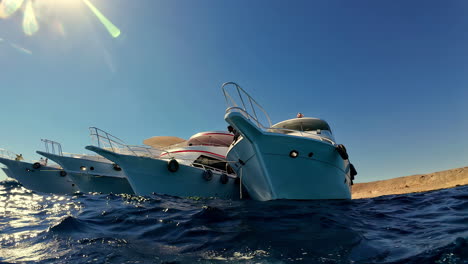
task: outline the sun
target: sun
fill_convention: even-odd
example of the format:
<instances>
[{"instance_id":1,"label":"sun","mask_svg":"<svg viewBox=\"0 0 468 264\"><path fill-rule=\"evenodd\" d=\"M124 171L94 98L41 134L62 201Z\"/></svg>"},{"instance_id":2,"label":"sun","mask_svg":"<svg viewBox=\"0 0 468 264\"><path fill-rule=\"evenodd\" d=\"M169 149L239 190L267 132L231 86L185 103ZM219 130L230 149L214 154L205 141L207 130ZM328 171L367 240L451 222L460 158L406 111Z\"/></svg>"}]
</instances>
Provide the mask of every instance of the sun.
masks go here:
<instances>
[{"instance_id":1,"label":"sun","mask_svg":"<svg viewBox=\"0 0 468 264\"><path fill-rule=\"evenodd\" d=\"M41 0L36 2L39 4L46 6L52 6L56 7L60 9L75 9L80 7L82 3L82 1L80 0Z\"/></svg>"},{"instance_id":2,"label":"sun","mask_svg":"<svg viewBox=\"0 0 468 264\"><path fill-rule=\"evenodd\" d=\"M42 0L38 1L34 0L0 0L0 19L6 19L10 17L19 10L23 10L23 20L22 25L23 31L26 35L31 36L38 32L40 27L38 21L35 10L35 8L53 7L60 9L74 9L79 7L84 3L104 26L112 37L117 38L121 33L118 27L117 27L101 13L99 9L92 4L90 0Z\"/></svg>"}]
</instances>

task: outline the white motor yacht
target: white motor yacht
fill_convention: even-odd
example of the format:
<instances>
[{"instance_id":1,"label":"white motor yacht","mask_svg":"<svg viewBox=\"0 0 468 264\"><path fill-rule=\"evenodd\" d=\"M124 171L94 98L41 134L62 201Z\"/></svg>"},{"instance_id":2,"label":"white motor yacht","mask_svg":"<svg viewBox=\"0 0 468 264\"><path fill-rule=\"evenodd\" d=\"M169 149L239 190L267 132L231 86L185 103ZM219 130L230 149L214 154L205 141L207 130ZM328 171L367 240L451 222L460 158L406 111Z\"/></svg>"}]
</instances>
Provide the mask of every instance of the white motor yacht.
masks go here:
<instances>
[{"instance_id":1,"label":"white motor yacht","mask_svg":"<svg viewBox=\"0 0 468 264\"><path fill-rule=\"evenodd\" d=\"M345 146L336 143L330 127L327 122L321 119L301 117L283 121L272 126L269 116L263 108L236 83L225 83L222 87L228 106L224 119L233 127L236 136L227 154L227 160L240 178L242 184L253 199L263 201L278 199L350 199L352 180L356 174L354 167L349 161ZM267 121L268 125L263 125L259 117Z\"/></svg>"},{"instance_id":2,"label":"white motor yacht","mask_svg":"<svg viewBox=\"0 0 468 264\"><path fill-rule=\"evenodd\" d=\"M81 192L87 193L92 192L105 193L119 193L134 194L134 192L130 185L124 172L119 165L99 155L95 155L63 153L60 143L45 139L41 140L46 143L46 151L37 151L37 153L54 161L60 165L79 188ZM90 127L91 137L93 139L99 129L95 127ZM121 142L118 138L114 137L114 141ZM96 143L100 146L100 141Z\"/></svg>"},{"instance_id":3,"label":"white motor yacht","mask_svg":"<svg viewBox=\"0 0 468 264\"><path fill-rule=\"evenodd\" d=\"M125 172L132 187L137 195L148 195L153 193L184 197L217 197L227 199L239 199L239 185L236 177L227 165L225 157L228 147L232 141L233 135L227 132L214 131L199 133L186 140L175 137L155 137L145 140L145 144L161 150L160 155L142 155L143 152L125 153L119 153L115 150L102 148L95 146L87 146L86 148L99 154L120 165ZM105 135L100 138L109 138Z\"/></svg>"},{"instance_id":4,"label":"white motor yacht","mask_svg":"<svg viewBox=\"0 0 468 264\"><path fill-rule=\"evenodd\" d=\"M0 150L0 162L6 166L8 170L7 175L21 183L24 187L33 191L57 194L70 194L80 190L78 188L74 183L66 174L62 168L56 164L49 164L46 158L39 161L29 162L24 161L22 155L18 155L6 150Z\"/></svg>"}]
</instances>

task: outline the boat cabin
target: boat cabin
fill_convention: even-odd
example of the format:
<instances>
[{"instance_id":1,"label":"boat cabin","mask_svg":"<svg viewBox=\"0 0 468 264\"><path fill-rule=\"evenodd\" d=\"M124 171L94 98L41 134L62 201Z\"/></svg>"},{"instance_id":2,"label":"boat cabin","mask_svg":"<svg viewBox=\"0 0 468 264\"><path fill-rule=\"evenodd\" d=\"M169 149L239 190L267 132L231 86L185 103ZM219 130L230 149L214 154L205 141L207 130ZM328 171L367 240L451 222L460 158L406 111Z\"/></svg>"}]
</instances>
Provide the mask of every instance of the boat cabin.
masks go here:
<instances>
[{"instance_id":1,"label":"boat cabin","mask_svg":"<svg viewBox=\"0 0 468 264\"><path fill-rule=\"evenodd\" d=\"M320 136L332 140L334 140L331 129L327 122L321 119L315 118L310 118L304 117L302 118L295 118L283 121L276 124L271 127L270 132L285 134L301 136L314 135ZM302 132L308 132L306 133L300 133Z\"/></svg>"},{"instance_id":2,"label":"boat cabin","mask_svg":"<svg viewBox=\"0 0 468 264\"><path fill-rule=\"evenodd\" d=\"M208 132L201 132L194 135L188 140L187 141L187 145L192 146L202 145L215 146L220 146L229 147L233 140L234 135L228 132L222 131L210 131Z\"/></svg>"},{"instance_id":3,"label":"boat cabin","mask_svg":"<svg viewBox=\"0 0 468 264\"><path fill-rule=\"evenodd\" d=\"M199 167L216 170L230 174L234 173L233 171L227 163L225 156L229 147L233 141L234 135L228 132L222 131L209 131L207 132L201 132L194 135L187 140L175 137L168 137L162 136L149 138L143 142L147 145L149 145L155 148L159 148L163 151L159 156L160 159L176 159L179 163L190 166Z\"/></svg>"},{"instance_id":4,"label":"boat cabin","mask_svg":"<svg viewBox=\"0 0 468 264\"><path fill-rule=\"evenodd\" d=\"M178 147L189 146L218 146L229 147L233 140L234 135L228 132L222 131L210 131L206 132L201 132L196 134L192 136L187 140L178 137L166 136L157 136L149 138L143 141L144 144L152 147L158 149L169 149Z\"/></svg>"}]
</instances>

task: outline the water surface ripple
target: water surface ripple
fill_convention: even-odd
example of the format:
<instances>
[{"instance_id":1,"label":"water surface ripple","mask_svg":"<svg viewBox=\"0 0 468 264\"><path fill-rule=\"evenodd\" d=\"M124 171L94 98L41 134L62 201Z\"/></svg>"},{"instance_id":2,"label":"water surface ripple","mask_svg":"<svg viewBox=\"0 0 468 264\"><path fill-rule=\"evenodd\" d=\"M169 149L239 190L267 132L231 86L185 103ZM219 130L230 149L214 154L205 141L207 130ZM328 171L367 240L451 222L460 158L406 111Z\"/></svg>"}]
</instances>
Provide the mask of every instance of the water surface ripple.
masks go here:
<instances>
[{"instance_id":1,"label":"water surface ripple","mask_svg":"<svg viewBox=\"0 0 468 264\"><path fill-rule=\"evenodd\" d=\"M188 199L159 195L146 196L85 194L63 195L50 195L32 192L13 181L2 181L0 185L0 262L7 263L344 263L468 263L468 186L431 192L347 201L275 201L267 202L245 201L231 201L216 199Z\"/></svg>"}]
</instances>

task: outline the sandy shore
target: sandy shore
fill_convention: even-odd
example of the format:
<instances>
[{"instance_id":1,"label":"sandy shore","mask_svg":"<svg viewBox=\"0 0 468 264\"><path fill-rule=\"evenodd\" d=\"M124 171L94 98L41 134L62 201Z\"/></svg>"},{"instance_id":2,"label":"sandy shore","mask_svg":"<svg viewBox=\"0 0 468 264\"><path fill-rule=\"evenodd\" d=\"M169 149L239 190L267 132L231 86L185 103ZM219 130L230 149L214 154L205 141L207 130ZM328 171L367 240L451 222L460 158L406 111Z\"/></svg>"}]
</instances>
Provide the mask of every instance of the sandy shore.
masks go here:
<instances>
[{"instance_id":1,"label":"sandy shore","mask_svg":"<svg viewBox=\"0 0 468 264\"><path fill-rule=\"evenodd\" d=\"M426 174L415 175L379 181L364 183L357 183L353 185L352 192L352 198L354 199L375 197L384 195L399 194L428 191L449 188L459 186L468 185L468 167L460 168Z\"/></svg>"}]
</instances>

